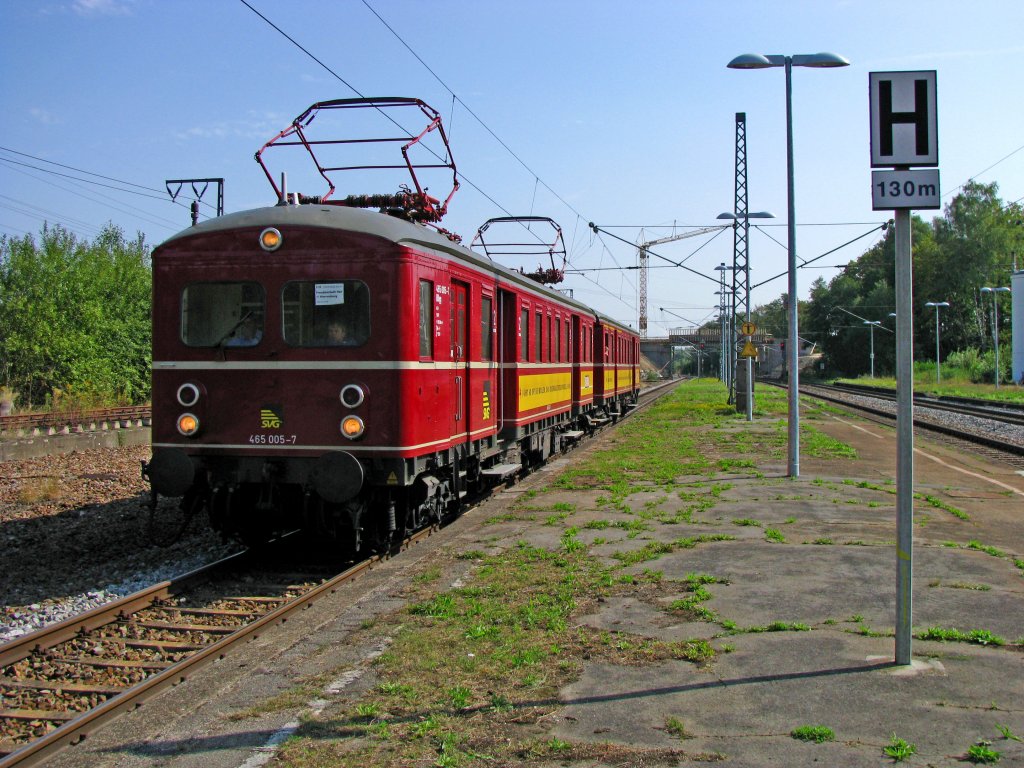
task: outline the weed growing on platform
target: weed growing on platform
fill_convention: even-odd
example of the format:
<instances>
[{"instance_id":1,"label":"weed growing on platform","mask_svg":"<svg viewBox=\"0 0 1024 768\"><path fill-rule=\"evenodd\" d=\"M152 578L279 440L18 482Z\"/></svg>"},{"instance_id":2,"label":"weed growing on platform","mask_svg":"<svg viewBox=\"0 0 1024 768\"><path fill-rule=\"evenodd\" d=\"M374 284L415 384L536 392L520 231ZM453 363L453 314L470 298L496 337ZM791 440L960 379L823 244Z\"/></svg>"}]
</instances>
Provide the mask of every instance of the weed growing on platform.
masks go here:
<instances>
[{"instance_id":1,"label":"weed growing on platform","mask_svg":"<svg viewBox=\"0 0 1024 768\"><path fill-rule=\"evenodd\" d=\"M967 761L977 764L993 764L998 762L1001 758L1001 753L991 748L990 742L984 741L980 741L968 748L967 753Z\"/></svg>"},{"instance_id":2,"label":"weed growing on platform","mask_svg":"<svg viewBox=\"0 0 1024 768\"><path fill-rule=\"evenodd\" d=\"M685 740L694 737L686 731L684 724L682 721L675 717L670 716L665 719L665 730L673 736L681 740Z\"/></svg>"},{"instance_id":3,"label":"weed growing on platform","mask_svg":"<svg viewBox=\"0 0 1024 768\"><path fill-rule=\"evenodd\" d=\"M934 496L925 494L915 493L913 498L926 502L932 507L946 511L958 518L965 521L970 520L969 516L966 512L946 503Z\"/></svg>"},{"instance_id":4,"label":"weed growing on platform","mask_svg":"<svg viewBox=\"0 0 1024 768\"><path fill-rule=\"evenodd\" d=\"M709 622L718 622L718 617L716 613L702 604L714 596L706 589L704 585L716 583L729 584L728 580L718 578L708 574L699 574L690 572L686 575L683 581L689 596L672 602L667 606L667 610L683 612L701 620Z\"/></svg>"},{"instance_id":5,"label":"weed growing on platform","mask_svg":"<svg viewBox=\"0 0 1024 768\"><path fill-rule=\"evenodd\" d=\"M943 587L953 589L959 589L975 591L991 591L991 586L983 584L979 584L964 582L953 582L943 583L939 578L929 583L929 587Z\"/></svg>"},{"instance_id":6,"label":"weed growing on platform","mask_svg":"<svg viewBox=\"0 0 1024 768\"><path fill-rule=\"evenodd\" d=\"M950 629L939 627L932 627L917 633L916 638L923 640L934 640L946 642L962 642L983 645L1001 646L1006 644L1006 640L988 630L972 630L965 632L954 628Z\"/></svg>"},{"instance_id":7,"label":"weed growing on platform","mask_svg":"<svg viewBox=\"0 0 1024 768\"><path fill-rule=\"evenodd\" d=\"M811 627L806 624L798 622L790 622L777 621L764 625L750 627L742 631L749 633L784 632L792 631L796 632L811 631Z\"/></svg>"},{"instance_id":8,"label":"weed growing on platform","mask_svg":"<svg viewBox=\"0 0 1024 768\"><path fill-rule=\"evenodd\" d=\"M840 458L855 459L859 456L854 448L819 431L809 425L801 424L801 450L805 455L817 458Z\"/></svg>"},{"instance_id":9,"label":"weed growing on platform","mask_svg":"<svg viewBox=\"0 0 1024 768\"><path fill-rule=\"evenodd\" d=\"M983 552L997 558L1002 558L1006 556L1002 551L993 546L983 544L976 540L970 540L965 547L969 549Z\"/></svg>"},{"instance_id":10,"label":"weed growing on platform","mask_svg":"<svg viewBox=\"0 0 1024 768\"><path fill-rule=\"evenodd\" d=\"M901 762L916 753L916 745L909 743L903 739L898 737L893 733L890 744L883 748L883 753L887 756L893 759L894 762Z\"/></svg>"},{"instance_id":11,"label":"weed growing on platform","mask_svg":"<svg viewBox=\"0 0 1024 768\"><path fill-rule=\"evenodd\" d=\"M1017 736L1013 732L1008 726L1001 724L996 724L996 727L1004 739L1020 742L1024 741L1022 738Z\"/></svg>"},{"instance_id":12,"label":"weed growing on platform","mask_svg":"<svg viewBox=\"0 0 1024 768\"><path fill-rule=\"evenodd\" d=\"M792 738L803 741L821 743L835 740L835 735L833 730L827 726L815 725L807 725L798 727L792 730L790 734Z\"/></svg>"},{"instance_id":13,"label":"weed growing on platform","mask_svg":"<svg viewBox=\"0 0 1024 768\"><path fill-rule=\"evenodd\" d=\"M778 530L774 528L765 528L765 539L768 541L778 543L785 543L786 540L783 534Z\"/></svg>"}]
</instances>

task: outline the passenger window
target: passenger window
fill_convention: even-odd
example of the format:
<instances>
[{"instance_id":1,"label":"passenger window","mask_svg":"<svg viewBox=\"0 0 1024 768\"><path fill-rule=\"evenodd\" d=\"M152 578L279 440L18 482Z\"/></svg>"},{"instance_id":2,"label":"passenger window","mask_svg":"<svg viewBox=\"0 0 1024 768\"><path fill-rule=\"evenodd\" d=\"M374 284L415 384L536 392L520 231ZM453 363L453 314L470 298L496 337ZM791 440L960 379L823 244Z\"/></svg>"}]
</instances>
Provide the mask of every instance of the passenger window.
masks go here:
<instances>
[{"instance_id":1,"label":"passenger window","mask_svg":"<svg viewBox=\"0 0 1024 768\"><path fill-rule=\"evenodd\" d=\"M553 325L551 314L545 316L545 320L547 344L545 358L546 363L554 361Z\"/></svg>"},{"instance_id":2,"label":"passenger window","mask_svg":"<svg viewBox=\"0 0 1024 768\"><path fill-rule=\"evenodd\" d=\"M432 282L427 280L419 280L419 357L433 358L434 325L434 287Z\"/></svg>"},{"instance_id":3,"label":"passenger window","mask_svg":"<svg viewBox=\"0 0 1024 768\"><path fill-rule=\"evenodd\" d=\"M543 317L541 313L536 313L535 316L534 350L533 359L536 362L540 362L542 358L543 326Z\"/></svg>"},{"instance_id":4,"label":"passenger window","mask_svg":"<svg viewBox=\"0 0 1024 768\"><path fill-rule=\"evenodd\" d=\"M528 361L529 337L529 310L524 308L521 312L520 323L521 331L520 361Z\"/></svg>"},{"instance_id":5,"label":"passenger window","mask_svg":"<svg viewBox=\"0 0 1024 768\"><path fill-rule=\"evenodd\" d=\"M364 282L353 280L338 280L334 281L297 281L286 283L282 291L283 331L286 343L298 347L351 347L364 345L370 336L370 306L369 290Z\"/></svg>"},{"instance_id":6,"label":"passenger window","mask_svg":"<svg viewBox=\"0 0 1024 768\"><path fill-rule=\"evenodd\" d=\"M214 347L218 346L251 347L260 343L264 330L265 304L265 292L263 286L255 282L219 282L215 283L197 283L186 286L182 293L181 308L181 339L184 344L193 347Z\"/></svg>"},{"instance_id":7,"label":"passenger window","mask_svg":"<svg viewBox=\"0 0 1024 768\"><path fill-rule=\"evenodd\" d=\"M486 361L492 361L492 345L493 335L492 330L493 326L492 315L492 299L484 295L481 300L481 360Z\"/></svg>"}]
</instances>

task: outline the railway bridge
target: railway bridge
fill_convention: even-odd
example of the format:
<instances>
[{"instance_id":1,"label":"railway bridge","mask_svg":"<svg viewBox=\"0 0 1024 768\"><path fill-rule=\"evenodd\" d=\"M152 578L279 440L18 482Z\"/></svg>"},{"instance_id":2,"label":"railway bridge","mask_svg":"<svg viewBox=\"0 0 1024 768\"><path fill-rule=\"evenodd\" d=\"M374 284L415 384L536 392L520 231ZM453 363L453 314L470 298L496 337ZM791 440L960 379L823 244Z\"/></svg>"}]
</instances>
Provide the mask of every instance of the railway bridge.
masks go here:
<instances>
[{"instance_id":1,"label":"railway bridge","mask_svg":"<svg viewBox=\"0 0 1024 768\"><path fill-rule=\"evenodd\" d=\"M666 369L672 357L672 349L679 347L693 347L718 357L722 348L722 334L719 326L711 327L676 328L670 330L668 336L644 338L640 340L641 353L659 370ZM778 345L772 334L763 331L759 331L750 338L752 342L759 350L759 358L763 358L770 349L778 349Z\"/></svg>"}]
</instances>

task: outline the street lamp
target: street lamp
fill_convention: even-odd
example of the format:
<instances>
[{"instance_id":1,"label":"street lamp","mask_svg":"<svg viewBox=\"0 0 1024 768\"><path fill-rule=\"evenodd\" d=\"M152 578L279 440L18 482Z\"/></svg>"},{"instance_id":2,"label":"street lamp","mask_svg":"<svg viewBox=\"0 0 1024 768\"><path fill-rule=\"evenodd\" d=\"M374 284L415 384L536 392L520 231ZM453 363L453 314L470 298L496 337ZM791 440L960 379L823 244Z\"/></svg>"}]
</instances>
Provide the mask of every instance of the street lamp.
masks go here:
<instances>
[{"instance_id":1,"label":"street lamp","mask_svg":"<svg viewBox=\"0 0 1024 768\"><path fill-rule=\"evenodd\" d=\"M766 211L761 211L750 213L746 212L740 213L724 212L715 217L720 220L732 220L734 229L738 227L742 220L744 231L744 242L749 243L749 218L764 219L775 218L774 214ZM746 361L746 421L753 421L753 360L747 356ZM746 288L746 294L744 298L745 310L745 320L749 323L751 319L750 302L750 262L749 251L744 268L744 284ZM730 360L735 359L735 354L730 353Z\"/></svg>"},{"instance_id":2,"label":"street lamp","mask_svg":"<svg viewBox=\"0 0 1024 768\"><path fill-rule=\"evenodd\" d=\"M936 383L937 385L941 382L940 351L940 332L939 311L940 307L950 307L949 302L944 301L940 302L926 302L925 307L934 307L935 311L936 341Z\"/></svg>"},{"instance_id":3,"label":"street lamp","mask_svg":"<svg viewBox=\"0 0 1024 768\"><path fill-rule=\"evenodd\" d=\"M786 84L787 165L788 211L788 276L789 314L788 441L789 447L788 476L799 477L799 377L798 368L799 356L797 280L794 181L792 106L792 66L823 68L848 66L850 61L832 52L791 56L779 55L743 54L729 61L728 68L741 69L754 69L776 67L784 67Z\"/></svg>"},{"instance_id":4,"label":"street lamp","mask_svg":"<svg viewBox=\"0 0 1024 768\"><path fill-rule=\"evenodd\" d=\"M874 361L875 357L873 339L873 334L875 327L881 325L881 321L875 321L863 320L864 324L868 325L870 330L870 377L874 379Z\"/></svg>"},{"instance_id":5,"label":"street lamp","mask_svg":"<svg viewBox=\"0 0 1024 768\"><path fill-rule=\"evenodd\" d=\"M993 332L995 356L995 388L999 387L1000 372L999 365L999 344L998 311L998 306L997 293L1011 293L1010 287L983 287L980 289L982 293L991 293L993 300Z\"/></svg>"}]
</instances>

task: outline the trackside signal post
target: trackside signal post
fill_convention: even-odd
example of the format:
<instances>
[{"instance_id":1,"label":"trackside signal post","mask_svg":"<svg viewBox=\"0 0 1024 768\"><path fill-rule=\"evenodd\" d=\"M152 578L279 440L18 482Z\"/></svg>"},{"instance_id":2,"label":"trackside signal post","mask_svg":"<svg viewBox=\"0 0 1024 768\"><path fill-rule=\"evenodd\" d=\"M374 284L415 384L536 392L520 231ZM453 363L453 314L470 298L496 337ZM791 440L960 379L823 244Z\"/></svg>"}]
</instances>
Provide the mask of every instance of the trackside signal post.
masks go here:
<instances>
[{"instance_id":1,"label":"trackside signal post","mask_svg":"<svg viewBox=\"0 0 1024 768\"><path fill-rule=\"evenodd\" d=\"M869 73L871 168L887 167L891 170L872 170L872 210L893 210L895 221L895 254L897 349L897 564L895 662L903 666L911 663L912 614L913 466L913 342L911 209L939 209L936 87L936 71Z\"/></svg>"}]
</instances>

